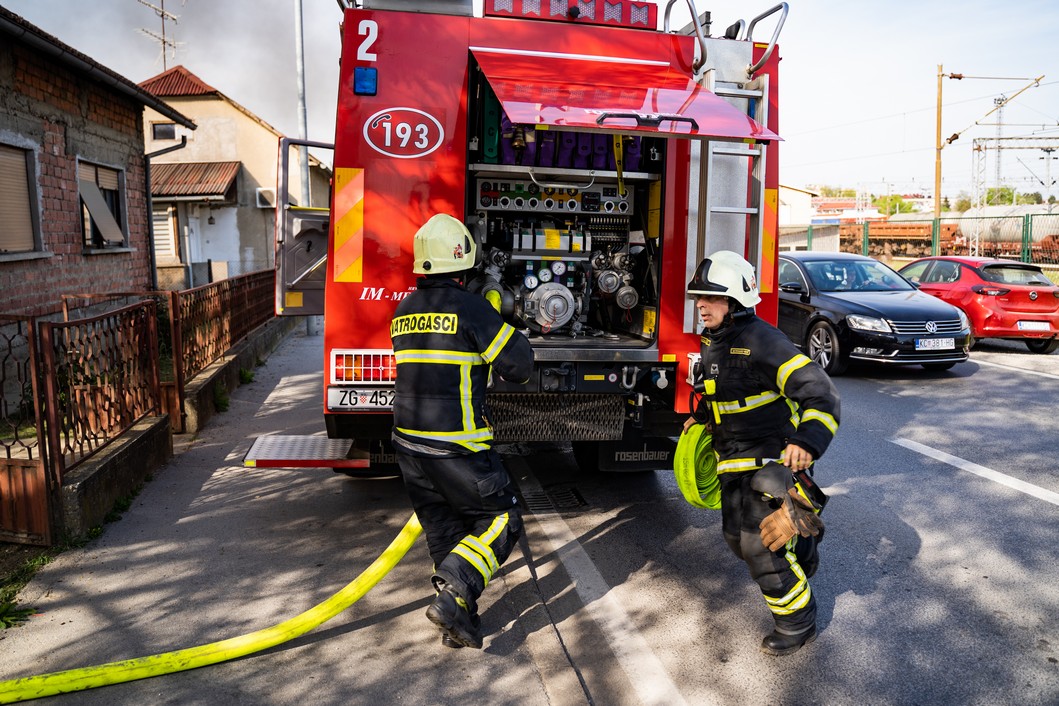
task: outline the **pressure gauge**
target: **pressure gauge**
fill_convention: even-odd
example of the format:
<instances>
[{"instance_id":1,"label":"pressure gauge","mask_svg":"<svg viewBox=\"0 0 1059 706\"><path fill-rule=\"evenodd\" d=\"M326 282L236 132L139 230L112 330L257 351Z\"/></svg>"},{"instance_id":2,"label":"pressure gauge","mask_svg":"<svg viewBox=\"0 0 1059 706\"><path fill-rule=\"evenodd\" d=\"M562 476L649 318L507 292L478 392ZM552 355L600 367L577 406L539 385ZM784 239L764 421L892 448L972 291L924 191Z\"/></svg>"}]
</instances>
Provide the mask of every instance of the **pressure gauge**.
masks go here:
<instances>
[{"instance_id":1,"label":"pressure gauge","mask_svg":"<svg viewBox=\"0 0 1059 706\"><path fill-rule=\"evenodd\" d=\"M539 283L537 276L532 274L527 274L524 279L524 286L528 289L533 289L537 287Z\"/></svg>"},{"instance_id":2,"label":"pressure gauge","mask_svg":"<svg viewBox=\"0 0 1059 706\"><path fill-rule=\"evenodd\" d=\"M556 276L561 276L565 274L567 270L567 266L565 262L561 261L554 261L551 265L551 269L552 273Z\"/></svg>"},{"instance_id":3,"label":"pressure gauge","mask_svg":"<svg viewBox=\"0 0 1059 706\"><path fill-rule=\"evenodd\" d=\"M545 267L538 270L537 276L540 282L546 283L551 281L553 276L552 272L549 268Z\"/></svg>"}]
</instances>

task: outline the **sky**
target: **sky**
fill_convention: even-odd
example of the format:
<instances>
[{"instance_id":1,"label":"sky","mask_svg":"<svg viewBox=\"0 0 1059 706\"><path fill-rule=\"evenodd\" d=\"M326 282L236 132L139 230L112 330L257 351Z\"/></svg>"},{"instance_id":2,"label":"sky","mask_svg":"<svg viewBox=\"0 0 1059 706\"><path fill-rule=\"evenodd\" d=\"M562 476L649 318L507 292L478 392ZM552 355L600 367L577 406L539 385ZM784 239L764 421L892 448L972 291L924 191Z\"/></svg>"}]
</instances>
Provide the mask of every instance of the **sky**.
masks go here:
<instances>
[{"instance_id":1,"label":"sky","mask_svg":"<svg viewBox=\"0 0 1059 706\"><path fill-rule=\"evenodd\" d=\"M960 138L942 149L942 194L953 199L973 193L974 138L1041 137L1059 140L1059 4L1053 0L889 0L877 4L859 0L789 0L790 11L780 34L780 183L799 188L842 187L876 195L934 193L939 64L945 74L964 74L964 80L942 79L942 137L960 133ZM294 0L164 0L164 8L179 18L166 26L166 35L180 44L165 57L170 68L178 63L285 134L298 135L298 115ZM114 71L138 83L164 71L160 45L141 30L161 33L161 22L154 10L137 0L0 0L0 4ZM340 9L336 0L303 0L308 138L333 142L338 70ZM1039 149L1000 150L999 185L1059 196L1059 155ZM772 0L694 0L699 12L711 11L714 36L739 19L750 20L778 4ZM981 186L997 186L997 150L988 149ZM670 26L683 27L690 17L688 0L676 0ZM753 38L767 41L772 35L779 12L760 22ZM995 103L1033 84L997 112Z\"/></svg>"}]
</instances>

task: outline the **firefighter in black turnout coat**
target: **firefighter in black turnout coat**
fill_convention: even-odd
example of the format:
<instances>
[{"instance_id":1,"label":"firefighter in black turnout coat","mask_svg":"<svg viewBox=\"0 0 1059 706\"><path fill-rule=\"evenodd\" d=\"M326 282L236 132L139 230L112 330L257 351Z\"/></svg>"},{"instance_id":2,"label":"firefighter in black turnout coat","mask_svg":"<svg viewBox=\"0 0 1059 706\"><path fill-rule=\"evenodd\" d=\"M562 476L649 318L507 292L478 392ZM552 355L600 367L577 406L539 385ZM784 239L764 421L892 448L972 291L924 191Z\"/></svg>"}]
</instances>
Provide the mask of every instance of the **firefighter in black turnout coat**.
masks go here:
<instances>
[{"instance_id":1,"label":"firefighter in black turnout coat","mask_svg":"<svg viewBox=\"0 0 1059 706\"><path fill-rule=\"evenodd\" d=\"M531 376L533 355L527 339L506 323L484 297L465 291L460 278L475 265L476 246L465 226L453 217L442 214L433 216L416 234L413 245L417 289L398 305L390 328L397 370L392 439L410 500L424 529L434 568L432 582L437 595L426 616L441 629L444 646L481 648L482 644L477 600L522 533L522 519L514 488L497 452L491 448L492 433L483 409L490 370L508 380L524 383Z\"/></svg>"},{"instance_id":2,"label":"firefighter in black turnout coat","mask_svg":"<svg viewBox=\"0 0 1059 706\"><path fill-rule=\"evenodd\" d=\"M753 308L760 300L752 266L735 252L720 251L701 261L687 289L702 321L700 377L701 402L685 425L685 431L698 422L710 426L721 487L722 531L732 551L746 563L774 618L774 629L762 642L761 651L773 655L790 654L816 638L816 604L808 579L815 573L818 563L817 544L824 532L818 513L827 499L811 481L811 465L826 451L838 428L840 412L839 396L827 373L799 351L781 331L755 316Z\"/></svg>"}]
</instances>

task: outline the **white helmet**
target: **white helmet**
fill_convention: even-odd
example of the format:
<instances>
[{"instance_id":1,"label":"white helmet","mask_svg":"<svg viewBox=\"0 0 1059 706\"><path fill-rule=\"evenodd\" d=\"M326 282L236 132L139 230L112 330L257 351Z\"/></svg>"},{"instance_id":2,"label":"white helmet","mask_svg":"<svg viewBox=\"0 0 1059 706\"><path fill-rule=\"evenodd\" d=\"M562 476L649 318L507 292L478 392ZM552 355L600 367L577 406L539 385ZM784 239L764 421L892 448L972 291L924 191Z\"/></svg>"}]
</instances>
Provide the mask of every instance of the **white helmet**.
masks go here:
<instances>
[{"instance_id":1,"label":"white helmet","mask_svg":"<svg viewBox=\"0 0 1059 706\"><path fill-rule=\"evenodd\" d=\"M466 226L451 215L443 214L435 214L415 234L413 244L414 261L413 272L421 275L453 273L470 269L475 266L476 245Z\"/></svg>"},{"instance_id":2,"label":"white helmet","mask_svg":"<svg viewBox=\"0 0 1059 706\"><path fill-rule=\"evenodd\" d=\"M687 295L692 296L706 295L711 296L727 296L734 299L745 308L751 308L761 301L753 268L751 264L735 252L723 250L715 253L702 260L687 287Z\"/></svg>"}]
</instances>

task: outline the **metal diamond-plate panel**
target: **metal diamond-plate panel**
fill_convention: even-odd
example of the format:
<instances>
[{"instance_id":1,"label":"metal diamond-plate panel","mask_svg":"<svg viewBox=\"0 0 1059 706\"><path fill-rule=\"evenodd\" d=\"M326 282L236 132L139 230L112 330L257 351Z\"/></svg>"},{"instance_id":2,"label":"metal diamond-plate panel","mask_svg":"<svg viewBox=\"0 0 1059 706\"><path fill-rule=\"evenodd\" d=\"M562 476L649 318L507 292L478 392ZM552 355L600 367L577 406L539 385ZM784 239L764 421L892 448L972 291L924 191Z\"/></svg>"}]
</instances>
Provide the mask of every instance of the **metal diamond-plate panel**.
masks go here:
<instances>
[{"instance_id":1,"label":"metal diamond-plate panel","mask_svg":"<svg viewBox=\"0 0 1059 706\"><path fill-rule=\"evenodd\" d=\"M554 394L496 393L487 397L487 413L493 428L494 440L499 443L526 441L596 441L617 440L622 438L624 415L624 399L621 395L603 394Z\"/></svg>"},{"instance_id":2,"label":"metal diamond-plate panel","mask_svg":"<svg viewBox=\"0 0 1059 706\"><path fill-rule=\"evenodd\" d=\"M366 451L361 458L348 458L353 442L348 439L330 439L325 437L297 435L266 435L258 437L244 458L244 465L248 467L292 468L328 467L361 468L370 467Z\"/></svg>"}]
</instances>

